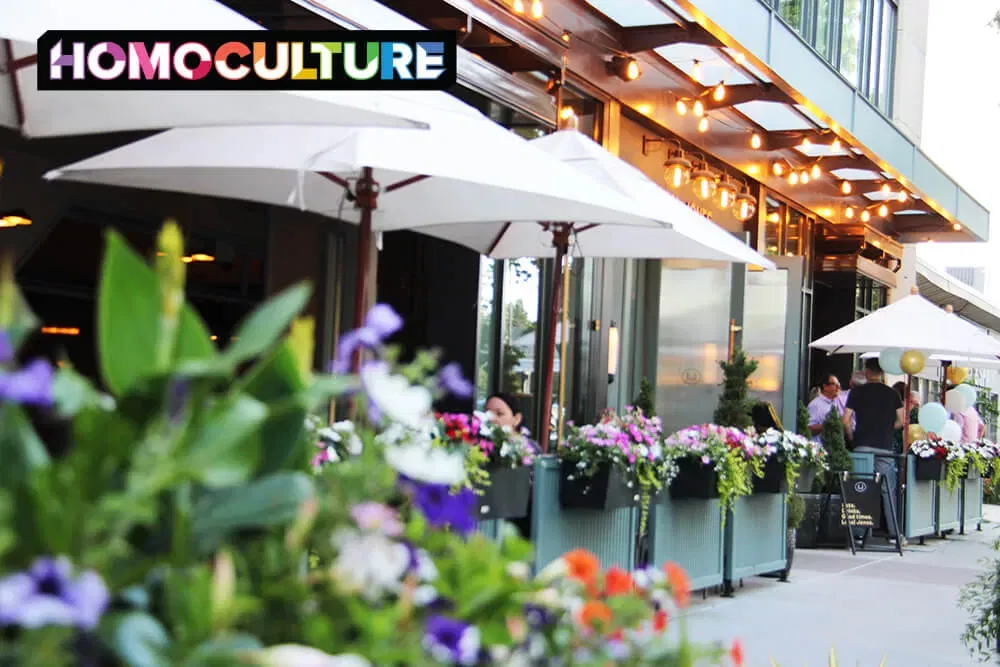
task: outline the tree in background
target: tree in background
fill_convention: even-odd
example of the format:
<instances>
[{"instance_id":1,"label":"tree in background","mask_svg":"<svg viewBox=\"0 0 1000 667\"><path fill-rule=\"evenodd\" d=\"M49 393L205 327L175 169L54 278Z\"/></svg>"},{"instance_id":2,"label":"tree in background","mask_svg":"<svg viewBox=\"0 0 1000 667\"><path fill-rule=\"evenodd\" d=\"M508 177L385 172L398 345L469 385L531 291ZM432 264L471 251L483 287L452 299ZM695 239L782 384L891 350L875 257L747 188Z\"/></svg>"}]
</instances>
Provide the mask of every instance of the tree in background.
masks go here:
<instances>
[{"instance_id":1,"label":"tree in background","mask_svg":"<svg viewBox=\"0 0 1000 667\"><path fill-rule=\"evenodd\" d=\"M644 414L651 417L655 415L655 391L651 382L646 377L642 377L640 384L639 394L632 403L635 407L641 409Z\"/></svg>"},{"instance_id":2,"label":"tree in background","mask_svg":"<svg viewBox=\"0 0 1000 667\"><path fill-rule=\"evenodd\" d=\"M802 402L800 401L798 406L797 415L796 432L800 435L807 437L812 437L809 428L809 415L807 406Z\"/></svg>"},{"instance_id":3,"label":"tree in background","mask_svg":"<svg viewBox=\"0 0 1000 667\"><path fill-rule=\"evenodd\" d=\"M843 422L837 409L831 407L822 426L821 441L827 452L829 470L824 474L817 475L817 482L821 487L825 486L828 492L840 493L836 481L839 472L852 471L852 461L846 443Z\"/></svg>"},{"instance_id":4,"label":"tree in background","mask_svg":"<svg viewBox=\"0 0 1000 667\"><path fill-rule=\"evenodd\" d=\"M712 420L718 425L736 427L744 430L752 426L751 409L756 401L749 396L749 378L758 367L758 362L747 358L743 350L736 350L733 356L732 362L719 362L724 373L723 390Z\"/></svg>"}]
</instances>

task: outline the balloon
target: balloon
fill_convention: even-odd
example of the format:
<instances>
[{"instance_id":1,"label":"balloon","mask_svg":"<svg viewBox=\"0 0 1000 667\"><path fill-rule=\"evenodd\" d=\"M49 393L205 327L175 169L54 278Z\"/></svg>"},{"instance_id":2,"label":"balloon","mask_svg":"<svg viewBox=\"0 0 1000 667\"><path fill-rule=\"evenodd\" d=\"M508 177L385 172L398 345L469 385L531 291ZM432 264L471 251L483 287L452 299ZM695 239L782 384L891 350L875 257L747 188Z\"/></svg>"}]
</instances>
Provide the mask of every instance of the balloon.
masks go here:
<instances>
[{"instance_id":1,"label":"balloon","mask_svg":"<svg viewBox=\"0 0 1000 667\"><path fill-rule=\"evenodd\" d=\"M949 413L956 414L964 412L969 406L965 394L957 388L946 391L945 400L945 406Z\"/></svg>"},{"instance_id":2,"label":"balloon","mask_svg":"<svg viewBox=\"0 0 1000 667\"><path fill-rule=\"evenodd\" d=\"M904 352L901 348L891 347L881 351L879 355L879 363L884 372L891 375L899 375L904 374L899 363Z\"/></svg>"},{"instance_id":3,"label":"balloon","mask_svg":"<svg viewBox=\"0 0 1000 667\"><path fill-rule=\"evenodd\" d=\"M968 375L968 370L961 367L949 366L946 372L946 376L948 384L955 385L959 385L967 379Z\"/></svg>"},{"instance_id":4,"label":"balloon","mask_svg":"<svg viewBox=\"0 0 1000 667\"><path fill-rule=\"evenodd\" d=\"M960 392L965 396L966 408L973 406L976 404L978 397L978 392L973 386L966 384L961 384L953 390Z\"/></svg>"},{"instance_id":5,"label":"balloon","mask_svg":"<svg viewBox=\"0 0 1000 667\"><path fill-rule=\"evenodd\" d=\"M926 359L924 354L918 350L906 350L901 357L900 362L900 367L903 372L910 375L914 375L920 372L924 367Z\"/></svg>"},{"instance_id":6,"label":"balloon","mask_svg":"<svg viewBox=\"0 0 1000 667\"><path fill-rule=\"evenodd\" d=\"M929 433L938 433L948 420L948 413L944 406L939 403L932 402L921 406L918 415L918 424Z\"/></svg>"},{"instance_id":7,"label":"balloon","mask_svg":"<svg viewBox=\"0 0 1000 667\"><path fill-rule=\"evenodd\" d=\"M924 428L918 424L910 424L908 430L909 439L907 440L911 443L918 441L927 439L928 434Z\"/></svg>"},{"instance_id":8,"label":"balloon","mask_svg":"<svg viewBox=\"0 0 1000 667\"><path fill-rule=\"evenodd\" d=\"M945 440L957 443L961 441L962 437L962 428L956 421L948 419L938 435L944 440Z\"/></svg>"}]
</instances>

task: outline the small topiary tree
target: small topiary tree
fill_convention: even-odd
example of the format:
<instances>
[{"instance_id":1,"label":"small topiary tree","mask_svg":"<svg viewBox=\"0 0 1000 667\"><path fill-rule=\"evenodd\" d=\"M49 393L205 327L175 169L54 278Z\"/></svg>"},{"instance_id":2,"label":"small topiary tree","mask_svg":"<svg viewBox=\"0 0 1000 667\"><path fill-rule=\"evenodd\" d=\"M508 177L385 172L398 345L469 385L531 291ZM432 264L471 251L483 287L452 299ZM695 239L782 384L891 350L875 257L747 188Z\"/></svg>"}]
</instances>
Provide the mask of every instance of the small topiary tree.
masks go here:
<instances>
[{"instance_id":1,"label":"small topiary tree","mask_svg":"<svg viewBox=\"0 0 1000 667\"><path fill-rule=\"evenodd\" d=\"M812 437L809 428L809 414L807 406L802 402L800 401L798 406L797 417L796 432L800 435L807 437Z\"/></svg>"},{"instance_id":2,"label":"small topiary tree","mask_svg":"<svg viewBox=\"0 0 1000 667\"><path fill-rule=\"evenodd\" d=\"M645 376L641 379L639 392L633 403L634 407L642 410L643 414L649 417L655 416L655 391L651 382Z\"/></svg>"},{"instance_id":3,"label":"small topiary tree","mask_svg":"<svg viewBox=\"0 0 1000 667\"><path fill-rule=\"evenodd\" d=\"M743 350L737 350L734 354L731 362L719 362L724 373L723 390L713 417L713 422L719 425L746 429L753 425L750 408L757 402L749 396L749 388L748 379L758 367L758 362L747 358Z\"/></svg>"},{"instance_id":4,"label":"small topiary tree","mask_svg":"<svg viewBox=\"0 0 1000 667\"><path fill-rule=\"evenodd\" d=\"M836 409L831 408L824 421L821 436L821 440L827 452L827 458L829 469L820 482L829 493L839 493L839 488L837 484L837 476L840 472L852 470L852 461L846 443L843 424L840 415ZM817 476L817 481L820 481L820 476Z\"/></svg>"}]
</instances>

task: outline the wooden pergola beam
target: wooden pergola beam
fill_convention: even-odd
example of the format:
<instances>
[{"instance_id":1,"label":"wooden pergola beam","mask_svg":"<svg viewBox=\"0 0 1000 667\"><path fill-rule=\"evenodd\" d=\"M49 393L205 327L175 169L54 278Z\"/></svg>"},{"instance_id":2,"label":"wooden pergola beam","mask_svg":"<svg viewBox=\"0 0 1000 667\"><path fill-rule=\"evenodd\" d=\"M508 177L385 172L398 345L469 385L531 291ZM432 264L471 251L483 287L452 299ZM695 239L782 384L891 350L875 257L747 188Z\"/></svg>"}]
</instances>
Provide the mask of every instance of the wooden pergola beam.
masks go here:
<instances>
[{"instance_id":1,"label":"wooden pergola beam","mask_svg":"<svg viewBox=\"0 0 1000 667\"><path fill-rule=\"evenodd\" d=\"M631 53L635 53L675 44L696 44L716 47L723 46L720 41L695 22L682 22L669 24L623 27L619 33L619 40L624 51Z\"/></svg>"},{"instance_id":2,"label":"wooden pergola beam","mask_svg":"<svg viewBox=\"0 0 1000 667\"><path fill-rule=\"evenodd\" d=\"M770 102L785 104L795 104L794 100L783 91L772 83L763 83L759 84L738 84L725 87L725 97L719 102L712 97L713 86L707 86L701 97L706 110L720 109L755 101Z\"/></svg>"}]
</instances>

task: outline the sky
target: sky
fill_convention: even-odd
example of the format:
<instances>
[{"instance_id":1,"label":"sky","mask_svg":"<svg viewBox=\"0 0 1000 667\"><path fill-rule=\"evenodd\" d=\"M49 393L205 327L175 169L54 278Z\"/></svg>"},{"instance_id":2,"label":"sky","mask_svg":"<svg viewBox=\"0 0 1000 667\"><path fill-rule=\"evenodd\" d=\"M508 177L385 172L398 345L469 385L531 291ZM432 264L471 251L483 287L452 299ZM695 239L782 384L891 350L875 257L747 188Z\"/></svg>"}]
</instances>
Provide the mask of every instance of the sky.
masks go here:
<instances>
[{"instance_id":1,"label":"sky","mask_svg":"<svg viewBox=\"0 0 1000 667\"><path fill-rule=\"evenodd\" d=\"M989 243L965 244L942 243L918 245L918 256L941 269L947 266L987 266L986 297L1000 307L1000 191L996 158L1000 151L1000 87L995 76L996 66L1000 59L1000 32L987 25L1000 7L1000 0L930 0L930 11L921 148L969 193L991 212L991 239ZM906 94L906 90L898 90L897 95Z\"/></svg>"}]
</instances>

